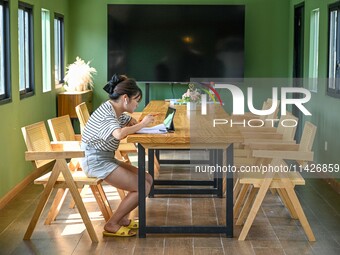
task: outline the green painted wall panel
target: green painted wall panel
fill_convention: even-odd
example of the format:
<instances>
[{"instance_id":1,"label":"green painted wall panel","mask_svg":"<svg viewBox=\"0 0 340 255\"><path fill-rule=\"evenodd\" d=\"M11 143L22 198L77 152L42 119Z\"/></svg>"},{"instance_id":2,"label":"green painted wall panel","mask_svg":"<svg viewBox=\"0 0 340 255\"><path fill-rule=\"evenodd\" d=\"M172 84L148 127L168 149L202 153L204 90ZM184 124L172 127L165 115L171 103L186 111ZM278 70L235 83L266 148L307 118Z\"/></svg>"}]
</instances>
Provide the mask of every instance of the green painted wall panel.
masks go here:
<instances>
[{"instance_id":1,"label":"green painted wall panel","mask_svg":"<svg viewBox=\"0 0 340 255\"><path fill-rule=\"evenodd\" d=\"M210 1L206 0L186 1L116 1L100 0L96 1L84 0L75 0L70 3L71 21L72 27L70 27L69 63L73 62L77 55L86 60L91 60L92 65L99 71L95 77L95 86L94 100L95 108L108 97L102 89L107 80L107 4L120 3L130 3L135 4L142 3L151 4L155 3L160 4L246 4L245 37L245 73L246 77L286 77L288 74L288 43L287 38L289 34L288 23L289 2L278 0L244 0L240 1L230 0ZM173 96L171 90L164 85L152 85L153 89L151 94L152 98L170 98ZM182 94L186 89L185 85L183 88L175 88L177 96Z\"/></svg>"},{"instance_id":2,"label":"green painted wall panel","mask_svg":"<svg viewBox=\"0 0 340 255\"><path fill-rule=\"evenodd\" d=\"M340 144L340 139L337 139L337 135L340 129L340 118L338 117L340 108L340 99L331 97L326 94L327 87L325 79L327 75L328 47L328 5L337 2L336 0L304 0L305 12L305 28L304 35L305 39L304 46L304 76L308 78L309 52L309 46L310 28L309 23L312 10L319 8L320 13L319 36L319 57L318 72L320 80L317 93L312 92L312 98L307 106L313 116L306 117L302 120L308 120L315 124L318 128L314 144L315 161L319 163L330 164L328 163L340 164L339 154ZM291 0L290 13L290 22L289 61L290 71L293 64L293 27L294 7L302 2L298 0ZM327 151L325 149L325 142L329 143Z\"/></svg>"},{"instance_id":3,"label":"green painted wall panel","mask_svg":"<svg viewBox=\"0 0 340 255\"><path fill-rule=\"evenodd\" d=\"M11 62L11 75L12 97L12 102L0 106L0 119L1 123L0 134L0 197L2 197L27 176L32 170L32 163L24 161L24 153L26 149L21 131L21 127L40 121L45 121L49 118L56 116L56 95L57 91L54 87L51 92L42 93L42 66L41 61L42 57L41 50L41 7L50 10L51 19L53 19L53 12L64 14L67 21L68 0L62 0L55 1L45 0L37 0L21 1L33 5L34 25L34 57L35 79L35 95L31 97L20 100L19 94L18 51L18 37L17 33L18 29L18 0L11 0L10 2ZM66 45L66 53L67 51L67 43Z\"/></svg>"}]
</instances>

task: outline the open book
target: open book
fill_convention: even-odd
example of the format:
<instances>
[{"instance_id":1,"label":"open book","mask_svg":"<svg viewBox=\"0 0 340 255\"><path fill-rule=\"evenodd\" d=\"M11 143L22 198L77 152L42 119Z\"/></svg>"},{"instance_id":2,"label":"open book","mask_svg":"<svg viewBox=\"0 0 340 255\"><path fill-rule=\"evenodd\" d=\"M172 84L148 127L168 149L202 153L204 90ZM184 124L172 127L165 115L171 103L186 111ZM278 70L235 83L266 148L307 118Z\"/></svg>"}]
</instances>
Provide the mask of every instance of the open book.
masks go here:
<instances>
[{"instance_id":1,"label":"open book","mask_svg":"<svg viewBox=\"0 0 340 255\"><path fill-rule=\"evenodd\" d=\"M163 124L155 125L157 126L147 127L143 128L136 132L136 133L143 134L158 134L167 133L167 130L164 124L162 123Z\"/></svg>"}]
</instances>

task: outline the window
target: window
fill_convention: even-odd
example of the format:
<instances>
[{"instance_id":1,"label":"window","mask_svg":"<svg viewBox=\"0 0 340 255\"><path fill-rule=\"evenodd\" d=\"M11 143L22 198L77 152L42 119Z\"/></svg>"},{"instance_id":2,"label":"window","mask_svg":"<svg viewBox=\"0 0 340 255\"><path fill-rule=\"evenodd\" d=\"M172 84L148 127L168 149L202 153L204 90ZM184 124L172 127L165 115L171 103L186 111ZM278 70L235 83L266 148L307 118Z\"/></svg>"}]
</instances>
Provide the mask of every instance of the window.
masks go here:
<instances>
[{"instance_id":1,"label":"window","mask_svg":"<svg viewBox=\"0 0 340 255\"><path fill-rule=\"evenodd\" d=\"M21 98L35 94L34 93L34 79L33 44L33 11L32 6L25 3L19 3L18 18L18 23L19 25L18 29L19 35L18 34L19 57L19 86L20 94Z\"/></svg>"},{"instance_id":2,"label":"window","mask_svg":"<svg viewBox=\"0 0 340 255\"><path fill-rule=\"evenodd\" d=\"M329 6L329 42L328 65L328 95L338 97L340 97L340 20L340 4L339 2Z\"/></svg>"},{"instance_id":3,"label":"window","mask_svg":"<svg viewBox=\"0 0 340 255\"><path fill-rule=\"evenodd\" d=\"M310 40L309 61L309 90L314 91L312 92L317 92L318 64L319 41L319 9L314 9L316 10L312 10L311 14L310 31Z\"/></svg>"},{"instance_id":4,"label":"window","mask_svg":"<svg viewBox=\"0 0 340 255\"><path fill-rule=\"evenodd\" d=\"M55 14L54 23L54 48L55 54L54 52L55 60L55 84L58 85L63 83L64 75L64 21L63 16L59 14Z\"/></svg>"},{"instance_id":5,"label":"window","mask_svg":"<svg viewBox=\"0 0 340 255\"><path fill-rule=\"evenodd\" d=\"M2 103L10 101L11 95L10 96L11 91L10 86L10 45L9 40L10 36L9 31L9 8L8 1L4 0L0 0L0 103Z\"/></svg>"},{"instance_id":6,"label":"window","mask_svg":"<svg viewBox=\"0 0 340 255\"><path fill-rule=\"evenodd\" d=\"M42 74L43 88L43 92L46 92L51 91L51 62L50 31L50 13L48 10L42 9L41 15L42 17Z\"/></svg>"}]
</instances>

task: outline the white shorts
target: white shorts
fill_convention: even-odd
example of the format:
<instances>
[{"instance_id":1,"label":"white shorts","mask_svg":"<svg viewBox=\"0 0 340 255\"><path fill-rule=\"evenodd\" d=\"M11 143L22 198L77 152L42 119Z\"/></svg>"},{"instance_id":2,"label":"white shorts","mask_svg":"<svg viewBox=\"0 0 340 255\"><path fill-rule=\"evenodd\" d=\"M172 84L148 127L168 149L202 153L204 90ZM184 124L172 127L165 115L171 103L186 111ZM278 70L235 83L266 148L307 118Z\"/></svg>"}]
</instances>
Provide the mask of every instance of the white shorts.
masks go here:
<instances>
[{"instance_id":1,"label":"white shorts","mask_svg":"<svg viewBox=\"0 0 340 255\"><path fill-rule=\"evenodd\" d=\"M81 143L81 149L85 151L85 157L81 159L81 162L82 168L85 173L88 177L93 177L97 178L102 179L104 180L108 175L116 169L118 168L119 164L118 165L118 160L114 158L114 152L101 151L94 148L84 143Z\"/></svg>"}]
</instances>

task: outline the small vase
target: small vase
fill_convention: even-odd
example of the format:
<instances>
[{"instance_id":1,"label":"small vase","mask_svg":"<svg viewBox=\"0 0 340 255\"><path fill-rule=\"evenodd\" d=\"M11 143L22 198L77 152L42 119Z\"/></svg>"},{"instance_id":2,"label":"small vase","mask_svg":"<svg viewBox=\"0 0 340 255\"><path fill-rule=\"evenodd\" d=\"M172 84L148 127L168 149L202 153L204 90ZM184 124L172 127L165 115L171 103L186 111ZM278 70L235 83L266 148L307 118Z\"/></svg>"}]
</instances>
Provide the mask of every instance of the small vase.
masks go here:
<instances>
[{"instance_id":1,"label":"small vase","mask_svg":"<svg viewBox=\"0 0 340 255\"><path fill-rule=\"evenodd\" d=\"M187 111L192 111L196 110L196 103L194 102L187 102Z\"/></svg>"}]
</instances>

